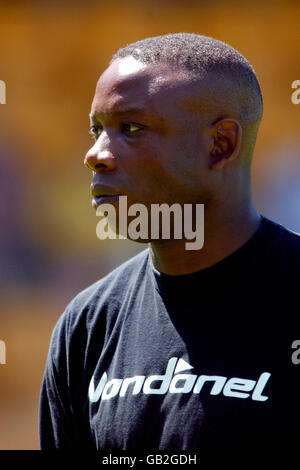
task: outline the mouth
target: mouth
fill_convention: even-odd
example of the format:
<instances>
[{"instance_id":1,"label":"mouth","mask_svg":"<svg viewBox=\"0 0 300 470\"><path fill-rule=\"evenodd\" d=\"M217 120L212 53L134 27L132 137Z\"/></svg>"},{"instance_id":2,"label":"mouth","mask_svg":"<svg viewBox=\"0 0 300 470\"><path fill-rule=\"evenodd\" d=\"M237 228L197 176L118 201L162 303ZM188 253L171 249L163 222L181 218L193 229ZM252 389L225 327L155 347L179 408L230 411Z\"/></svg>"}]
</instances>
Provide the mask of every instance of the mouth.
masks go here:
<instances>
[{"instance_id":1,"label":"mouth","mask_svg":"<svg viewBox=\"0 0 300 470\"><path fill-rule=\"evenodd\" d=\"M97 183L92 183L91 186L91 194L93 197L92 201L92 205L95 209L96 208L101 204L106 203L112 203L118 201L119 198L121 194L117 193L117 191L113 188L109 186Z\"/></svg>"},{"instance_id":2,"label":"mouth","mask_svg":"<svg viewBox=\"0 0 300 470\"><path fill-rule=\"evenodd\" d=\"M118 201L120 195L100 195L98 196L94 196L92 200L92 206L95 208L104 203L112 203Z\"/></svg>"}]
</instances>

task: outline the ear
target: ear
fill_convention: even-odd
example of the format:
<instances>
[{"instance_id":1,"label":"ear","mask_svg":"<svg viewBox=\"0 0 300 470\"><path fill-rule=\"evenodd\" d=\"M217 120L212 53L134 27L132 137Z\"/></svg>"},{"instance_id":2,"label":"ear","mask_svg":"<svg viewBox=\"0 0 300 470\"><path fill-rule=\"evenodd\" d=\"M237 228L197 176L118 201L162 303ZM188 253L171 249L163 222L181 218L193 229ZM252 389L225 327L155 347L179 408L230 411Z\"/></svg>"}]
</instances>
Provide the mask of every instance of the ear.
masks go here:
<instances>
[{"instance_id":1,"label":"ear","mask_svg":"<svg viewBox=\"0 0 300 470\"><path fill-rule=\"evenodd\" d=\"M210 168L214 170L219 170L236 158L239 152L241 144L242 130L240 123L237 120L229 118L231 119L223 119L214 123L211 129L211 133L212 142L209 149L210 151Z\"/></svg>"}]
</instances>

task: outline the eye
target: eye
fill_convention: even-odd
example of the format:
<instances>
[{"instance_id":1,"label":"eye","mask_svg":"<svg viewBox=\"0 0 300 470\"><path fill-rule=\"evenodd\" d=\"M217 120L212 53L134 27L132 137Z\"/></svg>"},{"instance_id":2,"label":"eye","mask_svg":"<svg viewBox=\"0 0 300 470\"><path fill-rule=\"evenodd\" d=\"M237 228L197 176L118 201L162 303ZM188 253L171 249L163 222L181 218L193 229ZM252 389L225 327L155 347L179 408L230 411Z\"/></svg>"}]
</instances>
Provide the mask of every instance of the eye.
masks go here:
<instances>
[{"instance_id":1,"label":"eye","mask_svg":"<svg viewBox=\"0 0 300 470\"><path fill-rule=\"evenodd\" d=\"M132 134L137 132L142 129L142 126L132 123L123 123L122 126L122 131L128 133Z\"/></svg>"},{"instance_id":2,"label":"eye","mask_svg":"<svg viewBox=\"0 0 300 470\"><path fill-rule=\"evenodd\" d=\"M102 129L98 126L94 125L90 127L89 134L92 135L95 140L97 140L100 134Z\"/></svg>"}]
</instances>

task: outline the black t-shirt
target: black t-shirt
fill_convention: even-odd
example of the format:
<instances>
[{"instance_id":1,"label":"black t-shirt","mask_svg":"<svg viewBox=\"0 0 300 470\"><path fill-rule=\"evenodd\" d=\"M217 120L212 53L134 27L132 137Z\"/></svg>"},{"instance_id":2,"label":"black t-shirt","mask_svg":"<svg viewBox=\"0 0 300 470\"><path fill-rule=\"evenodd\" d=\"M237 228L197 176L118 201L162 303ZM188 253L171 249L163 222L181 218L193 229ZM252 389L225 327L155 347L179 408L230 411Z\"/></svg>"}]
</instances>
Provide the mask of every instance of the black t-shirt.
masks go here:
<instances>
[{"instance_id":1,"label":"black t-shirt","mask_svg":"<svg viewBox=\"0 0 300 470\"><path fill-rule=\"evenodd\" d=\"M177 276L162 274L154 269L148 248L76 296L59 319L53 332L42 386L40 404L40 436L42 449L190 450L211 447L273 446L277 443L282 446L298 447L300 443L300 317L300 237L262 216L259 228L248 242L231 255L214 265L195 273Z\"/></svg>"}]
</instances>

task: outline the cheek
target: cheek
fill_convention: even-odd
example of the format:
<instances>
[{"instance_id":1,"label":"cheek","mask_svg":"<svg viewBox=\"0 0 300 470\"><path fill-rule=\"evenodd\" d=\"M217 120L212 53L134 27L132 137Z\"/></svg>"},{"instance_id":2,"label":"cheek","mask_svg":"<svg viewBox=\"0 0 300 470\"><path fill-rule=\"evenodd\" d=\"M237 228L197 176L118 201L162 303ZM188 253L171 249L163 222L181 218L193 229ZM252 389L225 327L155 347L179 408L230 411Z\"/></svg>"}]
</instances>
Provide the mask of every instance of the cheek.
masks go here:
<instances>
[{"instance_id":1,"label":"cheek","mask_svg":"<svg viewBox=\"0 0 300 470\"><path fill-rule=\"evenodd\" d=\"M179 169L183 172L183 176L190 178L194 180L206 174L209 167L209 143L199 137L200 138L191 138L185 141L178 147L180 154L176 161L178 169Z\"/></svg>"},{"instance_id":2,"label":"cheek","mask_svg":"<svg viewBox=\"0 0 300 470\"><path fill-rule=\"evenodd\" d=\"M124 154L121 162L122 166L126 169L128 173L137 176L141 175L141 178L146 178L147 180L159 177L160 174L164 165L165 157L162 147L155 141L156 139L147 138L138 140L127 149L126 156Z\"/></svg>"},{"instance_id":3,"label":"cheek","mask_svg":"<svg viewBox=\"0 0 300 470\"><path fill-rule=\"evenodd\" d=\"M209 168L207 154L208 156L208 144L198 139L196 140L191 138L180 141L174 150L168 162L168 176L173 197L179 200L187 202L193 202L203 198L209 184Z\"/></svg>"},{"instance_id":4,"label":"cheek","mask_svg":"<svg viewBox=\"0 0 300 470\"><path fill-rule=\"evenodd\" d=\"M200 177L203 172L202 165L201 151L191 140L187 143L187 139L179 138L166 140L153 137L143 141L139 141L127 151L126 156L123 160L122 165L134 190L135 195L143 199L147 199L153 201L167 202L171 203L175 200L182 200L185 194L199 190Z\"/></svg>"}]
</instances>

